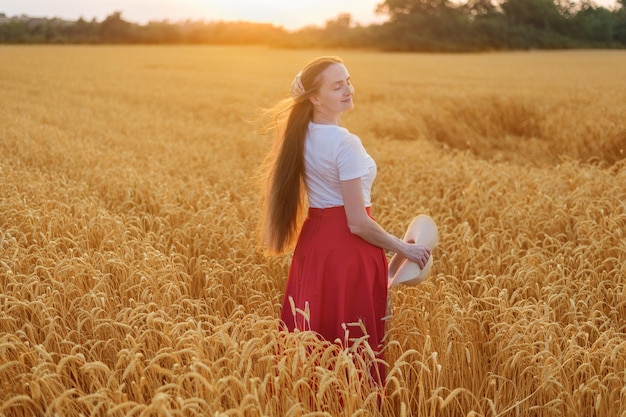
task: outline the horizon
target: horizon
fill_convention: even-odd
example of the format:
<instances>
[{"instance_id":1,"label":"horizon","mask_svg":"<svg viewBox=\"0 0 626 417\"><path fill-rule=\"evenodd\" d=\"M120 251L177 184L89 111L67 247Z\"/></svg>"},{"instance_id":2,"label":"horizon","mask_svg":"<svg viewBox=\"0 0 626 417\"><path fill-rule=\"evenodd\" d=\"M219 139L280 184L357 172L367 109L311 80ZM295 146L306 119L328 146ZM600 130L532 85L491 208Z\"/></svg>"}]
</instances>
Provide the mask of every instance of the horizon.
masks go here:
<instances>
[{"instance_id":1,"label":"horizon","mask_svg":"<svg viewBox=\"0 0 626 417\"><path fill-rule=\"evenodd\" d=\"M354 23L364 25L381 23L387 20L387 16L375 13L376 8L383 0L346 0L339 2L332 0L300 0L296 3L291 0L274 0L269 4L260 4L259 0L214 0L209 2L201 0L134 0L130 1L116 0L108 0L95 3L87 3L80 0L60 0L54 3L40 0L23 0L16 6L14 1L0 0L0 12L9 17L26 15L35 18L57 18L70 21L76 21L80 19L101 21L116 12L120 12L123 20L142 25L151 22L167 21L171 23L189 21L242 21L254 23L266 23L289 30L297 30L309 26L324 26L327 21L337 18L340 14L346 13L351 16ZM616 0L595 0L596 5L610 9L617 6Z\"/></svg>"},{"instance_id":2,"label":"horizon","mask_svg":"<svg viewBox=\"0 0 626 417\"><path fill-rule=\"evenodd\" d=\"M75 21L81 18L89 21L93 19L100 21L116 12L120 12L124 20L139 24L158 21L181 22L188 20L197 21L243 21L257 23L267 23L290 30L294 30L313 25L322 26L329 20L335 19L339 14L346 13L350 14L354 22L365 25L386 20L386 16L375 15L376 5L382 3L382 0L347 0L340 2L333 0L300 0L296 3L291 0L274 0L269 4L262 4L257 0L155 0L149 4L147 0L134 0L130 1L116 0L101 1L95 4L83 2L79 0L61 0L53 4L39 0L24 0L17 4L4 0L0 0L0 13L4 13L8 16L19 16L24 15L37 18L59 18L64 20Z\"/></svg>"}]
</instances>

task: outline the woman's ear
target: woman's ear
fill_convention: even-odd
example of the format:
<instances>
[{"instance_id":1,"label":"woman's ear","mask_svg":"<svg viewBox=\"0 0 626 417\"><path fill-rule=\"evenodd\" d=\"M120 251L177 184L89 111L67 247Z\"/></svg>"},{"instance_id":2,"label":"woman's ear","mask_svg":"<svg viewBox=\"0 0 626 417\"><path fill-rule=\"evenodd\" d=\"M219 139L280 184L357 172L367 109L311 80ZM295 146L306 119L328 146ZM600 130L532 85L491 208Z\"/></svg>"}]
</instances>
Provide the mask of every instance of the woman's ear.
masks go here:
<instances>
[{"instance_id":1,"label":"woman's ear","mask_svg":"<svg viewBox=\"0 0 626 417\"><path fill-rule=\"evenodd\" d=\"M311 96L309 99L313 105L320 105L321 103L321 101L318 96Z\"/></svg>"}]
</instances>

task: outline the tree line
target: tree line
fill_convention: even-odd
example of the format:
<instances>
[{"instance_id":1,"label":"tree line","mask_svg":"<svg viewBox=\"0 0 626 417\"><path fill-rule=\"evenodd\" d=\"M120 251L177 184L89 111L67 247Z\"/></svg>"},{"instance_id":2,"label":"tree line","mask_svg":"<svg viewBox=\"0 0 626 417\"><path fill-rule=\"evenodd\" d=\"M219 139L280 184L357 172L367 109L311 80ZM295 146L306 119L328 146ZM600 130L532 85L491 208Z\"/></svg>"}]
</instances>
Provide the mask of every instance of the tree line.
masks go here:
<instances>
[{"instance_id":1,"label":"tree line","mask_svg":"<svg viewBox=\"0 0 626 417\"><path fill-rule=\"evenodd\" d=\"M460 3L447 0L386 0L378 5L377 11L388 18L384 23L365 26L354 23L351 14L341 14L321 26L312 26L293 31L269 24L219 21L211 22L186 20L182 22L156 21L141 25L125 20L118 10L101 21L80 19L73 21L46 18L36 19L25 16L8 17L0 12L0 43L155 44L259 44L281 47L329 47L370 48L401 51L476 51L522 49L605 48L626 48L626 0L620 0L612 10L599 6L591 0L470 0Z\"/></svg>"}]
</instances>

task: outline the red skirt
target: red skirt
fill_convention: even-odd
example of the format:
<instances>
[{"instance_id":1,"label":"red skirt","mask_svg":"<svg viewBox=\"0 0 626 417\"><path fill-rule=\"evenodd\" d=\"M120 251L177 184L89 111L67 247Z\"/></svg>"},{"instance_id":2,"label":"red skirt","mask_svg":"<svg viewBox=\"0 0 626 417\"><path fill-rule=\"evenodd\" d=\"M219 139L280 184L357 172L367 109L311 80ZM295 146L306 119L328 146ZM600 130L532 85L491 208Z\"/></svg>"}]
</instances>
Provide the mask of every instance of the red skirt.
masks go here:
<instances>
[{"instance_id":1,"label":"red skirt","mask_svg":"<svg viewBox=\"0 0 626 417\"><path fill-rule=\"evenodd\" d=\"M300 233L291 264L281 314L281 320L289 331L296 329L317 332L323 339L349 347L356 340L364 337L375 352L381 351L385 332L385 320L387 305L387 283L388 265L384 250L351 233L348 227L345 210L343 206L323 209L310 208ZM385 382L385 367L378 364L376 372L378 383Z\"/></svg>"}]
</instances>

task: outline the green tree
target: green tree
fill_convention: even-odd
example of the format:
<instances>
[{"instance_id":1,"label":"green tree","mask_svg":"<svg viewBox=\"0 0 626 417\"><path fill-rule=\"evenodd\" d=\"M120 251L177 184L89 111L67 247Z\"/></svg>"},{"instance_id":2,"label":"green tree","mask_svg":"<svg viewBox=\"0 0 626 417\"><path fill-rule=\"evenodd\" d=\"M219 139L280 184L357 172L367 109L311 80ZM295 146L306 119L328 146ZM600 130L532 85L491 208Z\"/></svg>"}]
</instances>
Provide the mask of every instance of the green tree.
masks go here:
<instances>
[{"instance_id":1,"label":"green tree","mask_svg":"<svg viewBox=\"0 0 626 417\"><path fill-rule=\"evenodd\" d=\"M100 24L94 19L87 21L81 17L77 21L70 25L63 25L60 29L61 34L67 39L67 42L78 43L96 43L100 41L99 30Z\"/></svg>"},{"instance_id":2,"label":"green tree","mask_svg":"<svg viewBox=\"0 0 626 417\"><path fill-rule=\"evenodd\" d=\"M333 44L337 46L349 46L350 40L350 32L353 25L352 16L346 12L338 15L336 19L328 20L322 33L324 39L326 44Z\"/></svg>"},{"instance_id":3,"label":"green tree","mask_svg":"<svg viewBox=\"0 0 626 417\"><path fill-rule=\"evenodd\" d=\"M380 13L388 14L393 21L403 15L435 16L439 15L447 9L452 8L452 3L448 0L386 0L377 7L377 12Z\"/></svg>"},{"instance_id":4,"label":"green tree","mask_svg":"<svg viewBox=\"0 0 626 417\"><path fill-rule=\"evenodd\" d=\"M501 5L503 12L511 24L518 25L527 25L538 29L559 30L564 26L565 18L560 12L553 0L506 0Z\"/></svg>"},{"instance_id":5,"label":"green tree","mask_svg":"<svg viewBox=\"0 0 626 417\"><path fill-rule=\"evenodd\" d=\"M101 39L105 42L118 43L127 43L135 41L136 39L134 31L133 24L122 19L121 12L117 11L111 15L105 18L105 19L100 25L100 30L99 30Z\"/></svg>"},{"instance_id":6,"label":"green tree","mask_svg":"<svg viewBox=\"0 0 626 417\"><path fill-rule=\"evenodd\" d=\"M158 22L149 22L145 25L138 28L137 31L137 35L140 42L152 44L164 44L179 43L183 41L183 36L178 26L165 21Z\"/></svg>"},{"instance_id":7,"label":"green tree","mask_svg":"<svg viewBox=\"0 0 626 417\"><path fill-rule=\"evenodd\" d=\"M439 50L452 51L468 48L468 42L471 38L469 31L470 27L468 17L462 6L456 6L448 0L387 0L378 6L377 11L389 15L389 22L385 24L377 31L379 45L385 49L424 51L435 51Z\"/></svg>"},{"instance_id":8,"label":"green tree","mask_svg":"<svg viewBox=\"0 0 626 417\"><path fill-rule=\"evenodd\" d=\"M614 32L617 21L613 13L606 9L601 7L596 7L592 4L586 4L576 15L573 20L576 24L578 38L590 42L598 42L607 47L614 39Z\"/></svg>"},{"instance_id":9,"label":"green tree","mask_svg":"<svg viewBox=\"0 0 626 417\"><path fill-rule=\"evenodd\" d=\"M28 29L25 22L12 19L7 22L0 24L0 42L5 43L25 43L29 42Z\"/></svg>"},{"instance_id":10,"label":"green tree","mask_svg":"<svg viewBox=\"0 0 626 417\"><path fill-rule=\"evenodd\" d=\"M618 42L623 46L626 46L626 0L619 0L620 8L614 12L615 16L614 39Z\"/></svg>"},{"instance_id":11,"label":"green tree","mask_svg":"<svg viewBox=\"0 0 626 417\"><path fill-rule=\"evenodd\" d=\"M464 6L466 13L472 17L486 16L495 15L497 11L496 5L494 5L492 0L468 0Z\"/></svg>"}]
</instances>

